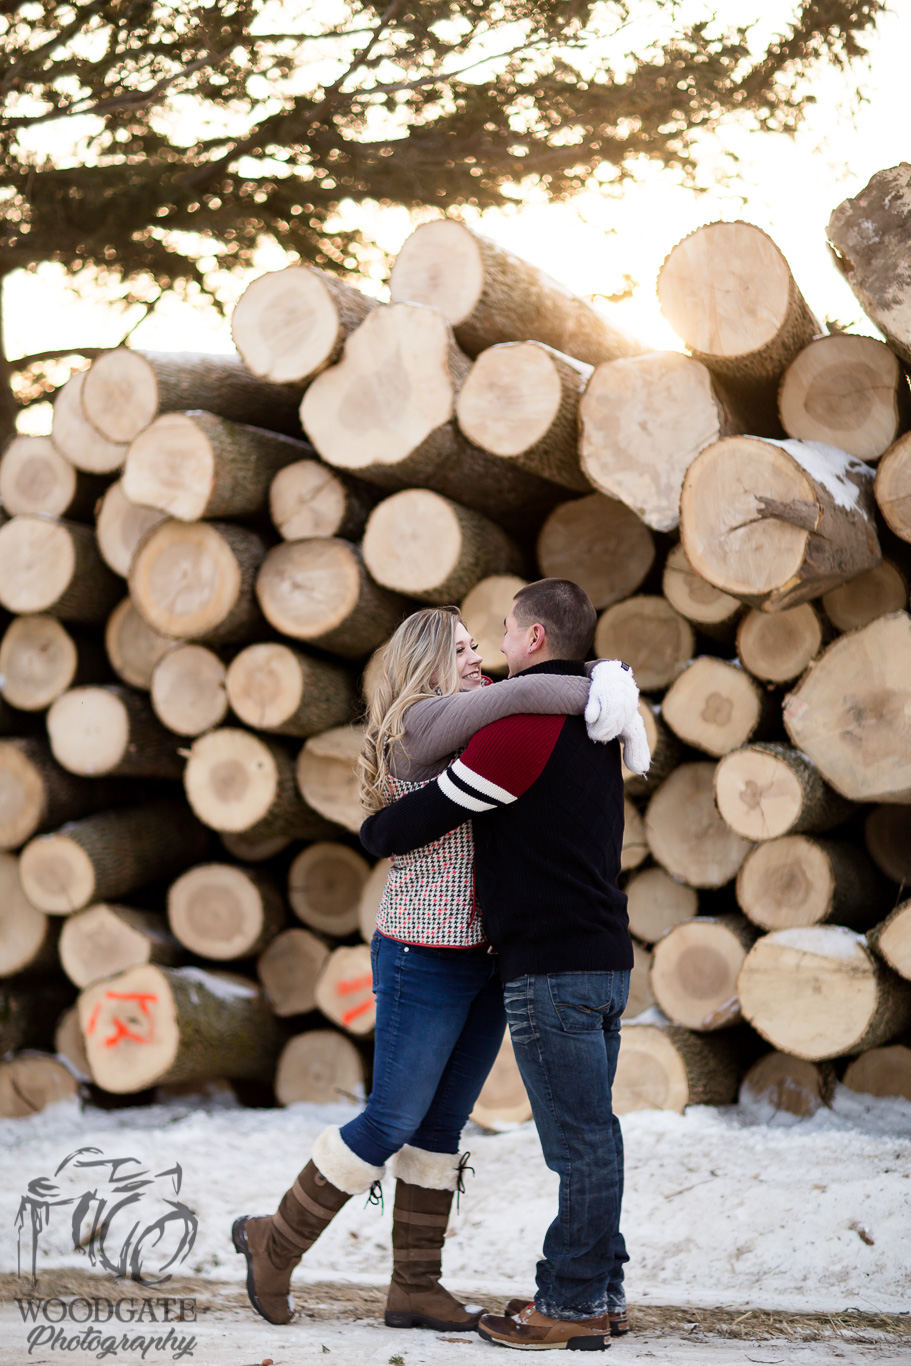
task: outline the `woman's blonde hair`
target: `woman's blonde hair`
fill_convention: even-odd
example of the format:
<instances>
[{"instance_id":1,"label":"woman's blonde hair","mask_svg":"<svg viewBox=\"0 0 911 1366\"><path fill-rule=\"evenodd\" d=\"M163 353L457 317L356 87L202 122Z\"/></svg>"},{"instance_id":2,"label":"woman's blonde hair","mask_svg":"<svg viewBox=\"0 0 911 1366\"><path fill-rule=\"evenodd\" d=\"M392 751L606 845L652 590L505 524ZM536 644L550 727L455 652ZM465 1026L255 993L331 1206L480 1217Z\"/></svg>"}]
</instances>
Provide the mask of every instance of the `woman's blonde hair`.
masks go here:
<instances>
[{"instance_id":1,"label":"woman's blonde hair","mask_svg":"<svg viewBox=\"0 0 911 1366\"><path fill-rule=\"evenodd\" d=\"M419 610L407 618L396 630L386 645L381 660L381 672L370 702L364 746L358 763L362 806L369 811L379 810L389 799L385 790L389 772L388 760L391 748L404 732L404 712L417 700L434 695L451 695L459 691L459 677L456 660L455 633L460 621L459 609L450 605Z\"/></svg>"}]
</instances>

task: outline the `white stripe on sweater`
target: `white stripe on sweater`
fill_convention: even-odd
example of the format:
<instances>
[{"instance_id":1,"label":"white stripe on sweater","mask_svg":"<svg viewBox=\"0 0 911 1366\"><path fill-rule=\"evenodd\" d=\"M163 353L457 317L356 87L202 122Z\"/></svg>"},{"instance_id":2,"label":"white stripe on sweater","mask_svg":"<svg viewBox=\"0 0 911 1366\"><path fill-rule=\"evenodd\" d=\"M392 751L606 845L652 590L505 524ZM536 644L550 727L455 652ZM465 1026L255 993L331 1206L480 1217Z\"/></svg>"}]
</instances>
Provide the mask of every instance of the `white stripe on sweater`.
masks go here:
<instances>
[{"instance_id":1,"label":"white stripe on sweater","mask_svg":"<svg viewBox=\"0 0 911 1366\"><path fill-rule=\"evenodd\" d=\"M465 783L482 794L490 797L501 803L510 803L516 800L516 796L493 782L467 767L458 759L452 765L453 772Z\"/></svg>"},{"instance_id":2,"label":"white stripe on sweater","mask_svg":"<svg viewBox=\"0 0 911 1366\"><path fill-rule=\"evenodd\" d=\"M473 797L465 792L453 782L448 773L444 771L437 780L440 789L444 795L457 804L468 810L479 813L493 810L496 803L486 802L478 798Z\"/></svg>"}]
</instances>

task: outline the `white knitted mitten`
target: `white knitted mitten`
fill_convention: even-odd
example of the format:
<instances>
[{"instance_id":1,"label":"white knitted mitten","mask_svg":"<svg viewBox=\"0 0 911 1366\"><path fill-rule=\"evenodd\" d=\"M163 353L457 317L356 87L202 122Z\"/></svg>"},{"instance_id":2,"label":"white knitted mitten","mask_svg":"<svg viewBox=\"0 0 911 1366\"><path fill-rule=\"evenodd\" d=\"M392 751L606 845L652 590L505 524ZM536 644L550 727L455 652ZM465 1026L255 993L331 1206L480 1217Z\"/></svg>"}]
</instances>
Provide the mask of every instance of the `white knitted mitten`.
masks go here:
<instances>
[{"instance_id":1,"label":"white knitted mitten","mask_svg":"<svg viewBox=\"0 0 911 1366\"><path fill-rule=\"evenodd\" d=\"M584 713L589 737L596 742L606 743L617 738L632 722L638 715L638 704L639 692L630 668L617 659L599 662L593 669L589 697Z\"/></svg>"},{"instance_id":2,"label":"white knitted mitten","mask_svg":"<svg viewBox=\"0 0 911 1366\"><path fill-rule=\"evenodd\" d=\"M623 762L631 772L643 776L647 774L650 764L650 751L644 723L638 709L635 716L620 734L619 738L622 744Z\"/></svg>"}]
</instances>

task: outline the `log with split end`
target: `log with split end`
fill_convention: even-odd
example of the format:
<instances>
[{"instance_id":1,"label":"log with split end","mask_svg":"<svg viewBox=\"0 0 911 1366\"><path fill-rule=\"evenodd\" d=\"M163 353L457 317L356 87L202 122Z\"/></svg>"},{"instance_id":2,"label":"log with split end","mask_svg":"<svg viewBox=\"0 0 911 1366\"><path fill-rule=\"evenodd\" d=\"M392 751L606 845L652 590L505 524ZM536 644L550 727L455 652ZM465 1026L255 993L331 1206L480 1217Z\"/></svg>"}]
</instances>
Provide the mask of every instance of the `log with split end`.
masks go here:
<instances>
[{"instance_id":1,"label":"log with split end","mask_svg":"<svg viewBox=\"0 0 911 1366\"><path fill-rule=\"evenodd\" d=\"M168 931L163 917L157 913L109 903L98 903L67 918L62 925L59 945L60 963L70 980L80 988L143 963L155 963L169 966L177 963L182 955L181 945Z\"/></svg>"},{"instance_id":2,"label":"log with split end","mask_svg":"<svg viewBox=\"0 0 911 1366\"><path fill-rule=\"evenodd\" d=\"M547 577L568 578L584 588L598 611L628 597L640 587L654 563L655 553L654 539L648 527L628 508L617 500L596 492L584 498L558 504L549 515L538 536L537 555L542 574Z\"/></svg>"},{"instance_id":3,"label":"log with split end","mask_svg":"<svg viewBox=\"0 0 911 1366\"><path fill-rule=\"evenodd\" d=\"M714 917L697 917L670 928L654 946L650 982L658 1006L672 1022L700 1032L712 1032L739 1023L742 1017L737 992L737 979L747 953L758 935L756 929L741 915L729 913Z\"/></svg>"},{"instance_id":4,"label":"log with split end","mask_svg":"<svg viewBox=\"0 0 911 1366\"><path fill-rule=\"evenodd\" d=\"M877 172L859 194L842 202L831 215L827 231L828 241L836 261L867 316L881 330L890 346L904 362L911 362L911 317L907 271L907 220L911 198L911 164L903 162L897 166Z\"/></svg>"},{"instance_id":5,"label":"log with split end","mask_svg":"<svg viewBox=\"0 0 911 1366\"><path fill-rule=\"evenodd\" d=\"M264 949L281 930L285 922L285 906L279 887L263 872L224 863L203 863L189 869L171 884L167 897L167 916L172 933L183 946L201 957L225 962L255 955Z\"/></svg>"},{"instance_id":6,"label":"log with split end","mask_svg":"<svg viewBox=\"0 0 911 1366\"><path fill-rule=\"evenodd\" d=\"M60 696L48 711L47 726L52 751L57 762L71 773L89 777L108 775L172 779L180 779L184 764L175 736L161 725L146 698L133 690L114 685L74 688Z\"/></svg>"},{"instance_id":7,"label":"log with split end","mask_svg":"<svg viewBox=\"0 0 911 1366\"><path fill-rule=\"evenodd\" d=\"M715 795L719 812L732 829L750 840L766 840L793 833L817 833L830 830L848 818L856 808L832 789L806 755L788 745L771 742L746 745L722 757L715 774Z\"/></svg>"},{"instance_id":8,"label":"log with split end","mask_svg":"<svg viewBox=\"0 0 911 1366\"><path fill-rule=\"evenodd\" d=\"M911 413L907 382L897 357L883 342L867 336L834 333L814 339L793 360L781 378L777 404L783 428L791 438L824 443L871 463L877 461L908 424Z\"/></svg>"},{"instance_id":9,"label":"log with split end","mask_svg":"<svg viewBox=\"0 0 911 1366\"><path fill-rule=\"evenodd\" d=\"M363 1096L367 1072L364 1058L356 1044L336 1030L314 1029L293 1037L285 1046L279 1058L275 1079L275 1094L279 1105L290 1105L303 1102L314 1104L337 1104L343 1101L360 1101Z\"/></svg>"},{"instance_id":10,"label":"log with split end","mask_svg":"<svg viewBox=\"0 0 911 1366\"><path fill-rule=\"evenodd\" d=\"M657 1023L631 1022L624 1026L616 1076L613 1088L613 1110L620 1115L640 1110L667 1110L681 1114L689 1104L725 1105L734 1102L743 1070L742 1051L737 1040L729 1033L698 1034L668 1022L657 1012Z\"/></svg>"},{"instance_id":11,"label":"log with split end","mask_svg":"<svg viewBox=\"0 0 911 1366\"><path fill-rule=\"evenodd\" d=\"M274 1013L281 1018L312 1012L316 1007L315 987L318 977L328 958L330 951L324 942L308 930L299 927L280 931L259 956L257 962L257 974Z\"/></svg>"},{"instance_id":12,"label":"log with split end","mask_svg":"<svg viewBox=\"0 0 911 1366\"><path fill-rule=\"evenodd\" d=\"M353 677L344 668L304 653L280 642L266 642L247 647L238 653L227 669L225 680L228 702L239 719L253 728L269 732L304 737L344 723L352 712L355 696Z\"/></svg>"},{"instance_id":13,"label":"log with split end","mask_svg":"<svg viewBox=\"0 0 911 1366\"><path fill-rule=\"evenodd\" d=\"M370 865L361 853L346 845L332 841L322 841L310 845L296 856L288 871L288 900L292 910L301 922L311 929L334 938L343 939L359 928L361 897L370 872Z\"/></svg>"},{"instance_id":14,"label":"log with split end","mask_svg":"<svg viewBox=\"0 0 911 1366\"><path fill-rule=\"evenodd\" d=\"M360 789L357 763L363 747L364 732L361 726L341 726L311 737L305 743L298 757L296 768L296 778L299 790L307 804L326 818L357 835L365 815L360 803Z\"/></svg>"},{"instance_id":15,"label":"log with split end","mask_svg":"<svg viewBox=\"0 0 911 1366\"><path fill-rule=\"evenodd\" d=\"M828 839L815 839L805 835L788 835L757 844L749 853L738 874L736 886L737 900L747 918L764 930L774 930L831 923L863 931L875 923L889 903L889 890L864 852L850 843Z\"/></svg>"},{"instance_id":16,"label":"log with split end","mask_svg":"<svg viewBox=\"0 0 911 1366\"><path fill-rule=\"evenodd\" d=\"M728 754L758 735L768 734L774 723L778 709L772 697L739 665L709 656L703 656L692 661L670 686L662 705L662 715L667 724L682 741L717 758Z\"/></svg>"},{"instance_id":17,"label":"log with split end","mask_svg":"<svg viewBox=\"0 0 911 1366\"><path fill-rule=\"evenodd\" d=\"M673 771L650 800L645 816L645 832L652 855L669 873L696 888L722 887L733 879L750 850L750 842L737 834L723 821L715 806L713 787L715 765L707 762L684 763Z\"/></svg>"},{"instance_id":18,"label":"log with split end","mask_svg":"<svg viewBox=\"0 0 911 1366\"><path fill-rule=\"evenodd\" d=\"M309 839L320 838L328 829L326 821L303 800L295 783L293 761L278 742L233 727L223 727L200 736L191 747L184 773L184 784L191 807L204 824L215 830L261 837L280 836Z\"/></svg>"}]
</instances>

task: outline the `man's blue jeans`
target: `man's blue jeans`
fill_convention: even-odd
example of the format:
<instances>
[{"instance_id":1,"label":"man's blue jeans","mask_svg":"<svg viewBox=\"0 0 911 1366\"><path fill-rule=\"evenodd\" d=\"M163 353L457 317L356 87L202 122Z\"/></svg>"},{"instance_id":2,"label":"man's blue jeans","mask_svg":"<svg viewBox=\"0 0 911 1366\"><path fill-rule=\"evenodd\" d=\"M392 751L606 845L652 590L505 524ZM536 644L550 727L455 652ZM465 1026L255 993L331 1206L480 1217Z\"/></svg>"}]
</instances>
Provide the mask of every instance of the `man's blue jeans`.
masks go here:
<instances>
[{"instance_id":1,"label":"man's blue jeans","mask_svg":"<svg viewBox=\"0 0 911 1366\"><path fill-rule=\"evenodd\" d=\"M612 1113L611 1095L620 1045L620 1018L628 999L630 972L611 972L570 972L524 976L509 981L505 989L506 1010L517 1062L529 1096L546 1163L560 1178L558 1215L544 1236L543 1259L537 1265L536 1309L549 1317L573 1321L624 1308L623 1265L628 1259L619 1225L623 1188L623 1146L619 1121Z\"/></svg>"},{"instance_id":2,"label":"man's blue jeans","mask_svg":"<svg viewBox=\"0 0 911 1366\"><path fill-rule=\"evenodd\" d=\"M406 1143L434 1153L457 1153L462 1130L498 1052L505 1029L502 988L497 977L496 958L483 951L408 946L376 933L370 949L377 1008L373 1084L365 1111L341 1129L342 1140L363 1160L378 1167Z\"/></svg>"}]
</instances>

